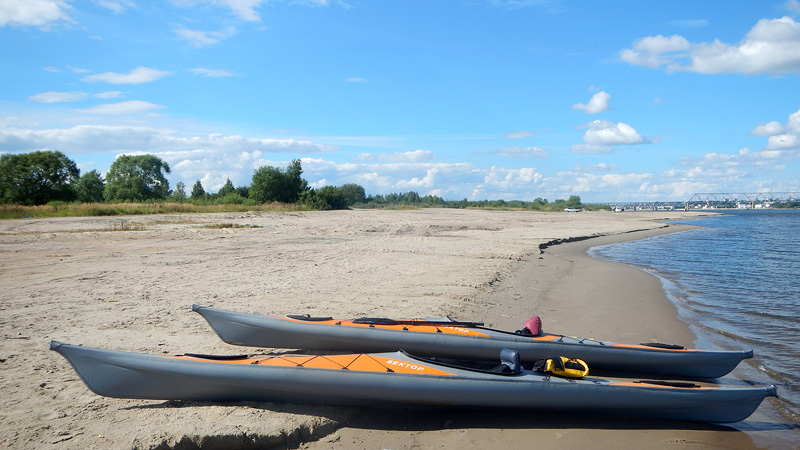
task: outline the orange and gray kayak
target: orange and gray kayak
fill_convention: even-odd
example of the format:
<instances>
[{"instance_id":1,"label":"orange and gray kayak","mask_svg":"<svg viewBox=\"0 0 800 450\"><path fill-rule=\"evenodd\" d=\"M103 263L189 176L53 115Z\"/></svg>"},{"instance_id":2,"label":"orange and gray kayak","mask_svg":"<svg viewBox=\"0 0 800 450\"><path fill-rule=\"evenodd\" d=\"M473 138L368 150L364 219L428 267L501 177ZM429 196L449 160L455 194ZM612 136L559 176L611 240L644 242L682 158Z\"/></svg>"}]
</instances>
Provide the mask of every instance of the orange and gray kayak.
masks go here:
<instances>
[{"instance_id":1,"label":"orange and gray kayak","mask_svg":"<svg viewBox=\"0 0 800 450\"><path fill-rule=\"evenodd\" d=\"M414 355L457 359L494 359L503 348L518 350L524 364L530 364L553 355L560 355L585 361L594 370L617 372L654 374L693 378L713 378L725 376L742 361L753 356L753 351L724 351L689 349L674 345L651 343L630 345L542 332L539 317L530 318L522 330L515 332L492 329L475 322L458 322L449 318L400 320L381 318L369 318L342 320L325 317L296 316L276 317L230 311L195 305L191 309L202 315L220 338L229 344L255 347L300 349L315 351L356 352L382 352L404 350Z\"/></svg>"},{"instance_id":2,"label":"orange and gray kayak","mask_svg":"<svg viewBox=\"0 0 800 450\"><path fill-rule=\"evenodd\" d=\"M498 366L492 369L466 368L414 357L404 352L313 356L238 356L226 357L190 354L175 356L163 356L81 347L53 341L49 347L65 357L91 391L102 396L139 399L211 401L262 401L319 404L441 407L516 410L534 412L560 412L614 415L723 423L744 420L756 409L765 397L777 395L775 386L759 387L702 387L694 384L652 381L620 382L594 378L577 379L556 377L522 369L517 351L502 350Z\"/></svg>"}]
</instances>

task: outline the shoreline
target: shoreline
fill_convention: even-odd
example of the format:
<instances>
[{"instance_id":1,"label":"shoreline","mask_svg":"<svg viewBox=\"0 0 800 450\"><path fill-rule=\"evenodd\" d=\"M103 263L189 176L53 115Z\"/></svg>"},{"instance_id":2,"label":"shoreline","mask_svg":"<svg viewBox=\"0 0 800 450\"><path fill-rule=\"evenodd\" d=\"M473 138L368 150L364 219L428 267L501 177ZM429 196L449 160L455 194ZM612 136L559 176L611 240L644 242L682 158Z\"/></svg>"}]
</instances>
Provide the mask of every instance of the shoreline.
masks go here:
<instances>
[{"instance_id":1,"label":"shoreline","mask_svg":"<svg viewBox=\"0 0 800 450\"><path fill-rule=\"evenodd\" d=\"M532 441L557 445L569 442L604 443L623 449L641 448L655 430L664 438L660 448L677 448L689 442L708 444L730 436L733 450L755 448L740 432L713 425L660 421L597 420L586 417L465 411L396 411L269 403L218 404L109 399L90 393L63 359L45 350L50 339L96 347L159 354L179 354L189 351L214 354L242 353L242 349L223 344L196 315L189 312L191 303L270 315L306 313L343 317L382 316L481 318L496 328L516 329L533 313L541 315L546 330L625 342L635 341L613 322L630 316L634 310L608 308L590 316L577 305L568 279L588 256L565 254L565 250L612 239L630 240L636 229L671 230L660 222L698 217L688 213L582 213L578 215L462 210L421 210L417 211L355 211L328 213L261 213L131 217L138 225L128 232L107 230L118 219L87 218L0 222L0 330L5 338L0 345L6 375L0 384L7 396L0 404L0 443L17 449L57 444L56 448L166 448L211 445L236 448L404 448L460 445L467 448L493 448ZM677 325L660 328L659 316L677 316L658 285L656 294L633 296L633 303L658 304L652 320L657 326L626 333L647 333L647 340L675 341ZM241 228L208 228L227 223L242 224ZM677 343L691 346L691 337L681 337ZM655 277L625 265L654 282ZM553 241L582 240L557 246ZM270 349L247 349L254 354Z\"/></svg>"},{"instance_id":2,"label":"shoreline","mask_svg":"<svg viewBox=\"0 0 800 450\"><path fill-rule=\"evenodd\" d=\"M543 246L541 255L533 255L519 262L513 271L482 295L471 315L456 318L467 320L487 320L487 326L510 330L518 329L533 313L541 316L544 330L560 334L590 337L624 343L652 341L675 343L690 348L697 338L687 323L678 318L677 306L669 300L658 278L631 265L595 258L587 254L588 248L695 229L692 225L670 225L661 228L631 231L612 235L571 238L564 242L552 241ZM742 450L764 448L755 443L751 435L727 426L675 421L561 415L482 413L479 420L471 413L449 412L445 420L433 413L415 412L393 416L369 413L368 417L356 418L320 441L301 444L297 448L308 450L359 448L431 448L440 446L472 449L519 447L530 441L545 446L628 449L684 449L688 446ZM614 286L621 282L637 286L635 292L622 298L604 286ZM629 313L633 308L640 313L638 322L632 324ZM576 289L576 282L594 284L594 289ZM586 313L587 302L597 307L591 314ZM388 430L380 426L385 422L396 422Z\"/></svg>"}]
</instances>

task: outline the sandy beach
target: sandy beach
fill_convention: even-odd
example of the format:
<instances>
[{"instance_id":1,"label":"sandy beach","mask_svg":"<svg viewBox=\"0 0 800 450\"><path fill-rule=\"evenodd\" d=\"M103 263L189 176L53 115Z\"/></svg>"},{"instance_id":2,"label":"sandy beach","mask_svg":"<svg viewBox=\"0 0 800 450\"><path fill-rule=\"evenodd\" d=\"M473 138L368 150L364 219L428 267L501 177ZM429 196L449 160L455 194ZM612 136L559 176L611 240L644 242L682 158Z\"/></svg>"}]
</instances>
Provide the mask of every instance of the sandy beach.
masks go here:
<instances>
[{"instance_id":1,"label":"sandy beach","mask_svg":"<svg viewBox=\"0 0 800 450\"><path fill-rule=\"evenodd\" d=\"M615 212L546 213L429 209L408 211L356 211L179 215L109 218L24 219L0 222L0 356L3 370L0 410L0 447L20 449L317 448L516 448L554 445L593 448L763 448L758 432L743 433L732 428L690 423L529 414L406 411L263 403L228 404L167 402L102 398L88 391L63 358L47 349L50 339L88 346L156 354L268 352L272 349L247 350L222 343L199 316L190 311L191 303L267 315L306 314L340 317L428 317L448 315L461 320L481 320L494 327L515 330L533 313L542 316L546 331L633 343L657 340L691 347L695 338L664 293L657 278L629 266L593 259L585 254L587 247L679 230L662 222L699 216L693 212Z\"/></svg>"}]
</instances>

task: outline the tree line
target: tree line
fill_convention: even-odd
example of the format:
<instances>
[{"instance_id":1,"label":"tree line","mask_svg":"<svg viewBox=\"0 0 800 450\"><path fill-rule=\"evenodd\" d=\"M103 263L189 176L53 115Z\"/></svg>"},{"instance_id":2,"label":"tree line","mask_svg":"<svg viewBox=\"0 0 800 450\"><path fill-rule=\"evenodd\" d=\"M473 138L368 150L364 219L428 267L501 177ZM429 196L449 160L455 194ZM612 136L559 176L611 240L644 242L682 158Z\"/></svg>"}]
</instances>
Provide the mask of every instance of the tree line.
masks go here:
<instances>
[{"instance_id":1,"label":"tree line","mask_svg":"<svg viewBox=\"0 0 800 450\"><path fill-rule=\"evenodd\" d=\"M479 201L460 200L452 201L433 195L420 196L416 191L367 196L363 187L356 184L345 184L341 186L326 186L316 189L311 188L302 176L301 160L293 160L285 169L269 166L262 166L254 171L250 186L235 187L229 179L217 193L207 193L198 179L189 193L183 182L178 182L172 190L166 177L171 171L168 163L153 155L120 155L112 164L105 178L96 169L81 175L76 163L59 151L39 151L24 154L4 154L0 156L0 204L41 205L53 202L80 203L168 202L203 204L232 204L253 205L274 202L297 204L316 210L346 209L353 206L377 208L397 206L424 207L525 209L534 210L558 210L583 207L579 196L572 196L567 200L557 200L553 202L540 198L530 201L483 200Z\"/></svg>"},{"instance_id":2,"label":"tree line","mask_svg":"<svg viewBox=\"0 0 800 450\"><path fill-rule=\"evenodd\" d=\"M268 166L255 169L250 186L234 187L230 180L215 194L206 193L199 179L188 194L185 185L181 181L171 190L166 176L172 172L168 163L153 155L121 155L112 163L105 178L96 169L81 175L76 163L59 151L39 151L24 154L5 154L0 156L0 203L27 205L41 205L53 202L112 203L162 201L205 203L261 204L273 202L302 204L312 209L345 209L357 203L366 202L365 189L359 185L327 186L317 189L311 188L302 176L301 160L294 160L284 169Z\"/></svg>"}]
</instances>

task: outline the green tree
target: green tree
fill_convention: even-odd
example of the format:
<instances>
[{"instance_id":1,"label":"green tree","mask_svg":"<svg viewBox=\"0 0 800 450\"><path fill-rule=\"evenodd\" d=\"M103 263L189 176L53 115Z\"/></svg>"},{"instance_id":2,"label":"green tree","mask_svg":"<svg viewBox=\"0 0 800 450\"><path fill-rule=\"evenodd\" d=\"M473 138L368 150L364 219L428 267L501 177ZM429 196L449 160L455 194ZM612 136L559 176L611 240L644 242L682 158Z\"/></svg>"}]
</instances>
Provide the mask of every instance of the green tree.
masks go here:
<instances>
[{"instance_id":1,"label":"green tree","mask_svg":"<svg viewBox=\"0 0 800 450\"><path fill-rule=\"evenodd\" d=\"M333 209L337 210L342 209L347 209L348 206L346 198L341 189L333 186L324 186L316 191L317 197L324 202L326 207L322 209Z\"/></svg>"},{"instance_id":2,"label":"green tree","mask_svg":"<svg viewBox=\"0 0 800 450\"><path fill-rule=\"evenodd\" d=\"M344 199L346 206L351 206L355 204L364 203L366 202L366 198L365 189L361 186L357 184L345 184L341 186L340 185L339 190Z\"/></svg>"},{"instance_id":3,"label":"green tree","mask_svg":"<svg viewBox=\"0 0 800 450\"><path fill-rule=\"evenodd\" d=\"M565 205L569 208L578 208L582 207L580 196L575 195L571 195L573 196L570 196Z\"/></svg>"},{"instance_id":4,"label":"green tree","mask_svg":"<svg viewBox=\"0 0 800 450\"><path fill-rule=\"evenodd\" d=\"M165 200L169 192L169 185L166 175L170 173L169 165L160 158L153 155L121 155L113 162L107 175L107 182L105 190L105 196L108 201L116 202L127 201Z\"/></svg>"},{"instance_id":5,"label":"green tree","mask_svg":"<svg viewBox=\"0 0 800 450\"><path fill-rule=\"evenodd\" d=\"M75 163L61 152L55 151L39 151L25 154L5 154L0 157L0 202L33 205L45 204L53 200L66 201L73 201L77 196L74 185L77 181L80 173Z\"/></svg>"},{"instance_id":6,"label":"green tree","mask_svg":"<svg viewBox=\"0 0 800 450\"><path fill-rule=\"evenodd\" d=\"M302 169L300 160L293 160L291 164L287 167L285 171L271 166L263 166L256 170L252 178L252 182L249 191L249 197L260 203L272 202L293 203L297 202L301 194L308 189L306 180L302 179Z\"/></svg>"},{"instance_id":7,"label":"green tree","mask_svg":"<svg viewBox=\"0 0 800 450\"><path fill-rule=\"evenodd\" d=\"M228 195L236 192L236 190L229 178L228 178L225 184L222 188L219 189L218 194L219 197L222 198L226 197Z\"/></svg>"},{"instance_id":8,"label":"green tree","mask_svg":"<svg viewBox=\"0 0 800 450\"><path fill-rule=\"evenodd\" d=\"M194 199L200 199L205 197L206 193L204 189L200 180L197 180L192 189L191 198Z\"/></svg>"},{"instance_id":9,"label":"green tree","mask_svg":"<svg viewBox=\"0 0 800 450\"><path fill-rule=\"evenodd\" d=\"M181 181L176 184L175 190L170 194L170 200L177 202L184 202L187 198L185 184Z\"/></svg>"},{"instance_id":10,"label":"green tree","mask_svg":"<svg viewBox=\"0 0 800 450\"><path fill-rule=\"evenodd\" d=\"M99 203L103 201L104 197L105 182L100 173L96 170L93 170L86 173L79 178L76 188L78 201L85 203Z\"/></svg>"}]
</instances>

